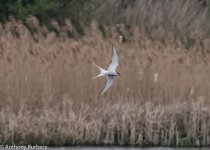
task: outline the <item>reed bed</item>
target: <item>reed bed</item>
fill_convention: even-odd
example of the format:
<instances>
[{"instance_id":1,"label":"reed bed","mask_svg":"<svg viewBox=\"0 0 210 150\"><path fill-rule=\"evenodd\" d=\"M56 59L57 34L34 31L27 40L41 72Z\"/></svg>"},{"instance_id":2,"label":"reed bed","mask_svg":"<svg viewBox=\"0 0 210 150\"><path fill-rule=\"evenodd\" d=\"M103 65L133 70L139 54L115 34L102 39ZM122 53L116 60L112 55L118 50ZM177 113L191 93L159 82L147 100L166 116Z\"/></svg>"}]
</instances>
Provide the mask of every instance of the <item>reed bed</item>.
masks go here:
<instances>
[{"instance_id":1,"label":"reed bed","mask_svg":"<svg viewBox=\"0 0 210 150\"><path fill-rule=\"evenodd\" d=\"M109 38L104 38L96 22L92 23L90 29L86 30L85 36L79 39L70 38L64 33L68 32L74 33L74 29L67 20L66 25L62 30L60 38L42 26L34 18L30 21L37 32L33 36L23 24L12 20L0 28L0 144L17 144L21 145L32 144L55 146L90 145L119 145L142 146L210 146L210 95L209 91L210 87L209 77L210 73L210 56L208 52L210 43L208 39L197 39L194 45L189 50L171 33L165 33L161 28L158 32L165 36L164 43L147 37L145 31L135 27L126 43L120 43L118 39L119 33L116 28L112 27L105 28ZM92 63L93 62L106 69L111 60L111 49L112 45L116 46L120 61L119 71L122 75L108 92L98 98L97 96L106 81L106 78L91 80L90 78L96 75L98 71Z\"/></svg>"}]
</instances>

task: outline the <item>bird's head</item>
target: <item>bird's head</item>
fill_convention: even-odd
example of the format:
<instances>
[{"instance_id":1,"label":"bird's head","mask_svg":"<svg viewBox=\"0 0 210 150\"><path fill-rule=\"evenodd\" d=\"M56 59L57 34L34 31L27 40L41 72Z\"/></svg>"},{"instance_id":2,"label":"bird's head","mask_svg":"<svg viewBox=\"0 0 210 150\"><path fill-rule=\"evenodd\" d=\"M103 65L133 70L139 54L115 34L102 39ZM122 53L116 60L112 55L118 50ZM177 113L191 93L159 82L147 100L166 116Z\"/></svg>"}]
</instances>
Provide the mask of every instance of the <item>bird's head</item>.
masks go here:
<instances>
[{"instance_id":1,"label":"bird's head","mask_svg":"<svg viewBox=\"0 0 210 150\"><path fill-rule=\"evenodd\" d=\"M120 76L122 75L118 72L117 71L118 76Z\"/></svg>"}]
</instances>

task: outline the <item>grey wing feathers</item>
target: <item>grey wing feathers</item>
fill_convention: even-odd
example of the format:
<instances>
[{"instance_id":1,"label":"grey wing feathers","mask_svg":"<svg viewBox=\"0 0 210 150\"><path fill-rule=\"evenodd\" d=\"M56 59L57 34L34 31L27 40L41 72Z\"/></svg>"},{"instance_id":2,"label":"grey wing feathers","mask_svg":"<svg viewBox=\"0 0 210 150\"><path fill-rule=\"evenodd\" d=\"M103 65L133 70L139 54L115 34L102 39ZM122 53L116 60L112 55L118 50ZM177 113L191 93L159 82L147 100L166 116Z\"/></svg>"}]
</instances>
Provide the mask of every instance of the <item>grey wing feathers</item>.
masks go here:
<instances>
[{"instance_id":1,"label":"grey wing feathers","mask_svg":"<svg viewBox=\"0 0 210 150\"><path fill-rule=\"evenodd\" d=\"M111 71L115 71L115 70L119 64L119 62L116 50L114 46L113 45L112 51L113 49L112 62L109 67L108 70Z\"/></svg>"},{"instance_id":2,"label":"grey wing feathers","mask_svg":"<svg viewBox=\"0 0 210 150\"><path fill-rule=\"evenodd\" d=\"M114 76L108 75L107 78L107 82L104 88L100 94L98 95L100 95L106 92L112 85L114 81Z\"/></svg>"}]
</instances>

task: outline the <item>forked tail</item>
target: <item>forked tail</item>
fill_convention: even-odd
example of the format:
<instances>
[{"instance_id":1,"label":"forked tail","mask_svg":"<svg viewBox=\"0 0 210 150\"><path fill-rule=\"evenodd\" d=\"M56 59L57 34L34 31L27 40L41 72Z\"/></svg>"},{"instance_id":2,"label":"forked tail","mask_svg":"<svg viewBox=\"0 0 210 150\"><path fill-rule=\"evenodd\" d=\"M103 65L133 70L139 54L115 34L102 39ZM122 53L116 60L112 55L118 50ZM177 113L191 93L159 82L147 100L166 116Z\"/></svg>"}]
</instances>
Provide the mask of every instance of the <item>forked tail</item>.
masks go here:
<instances>
[{"instance_id":1,"label":"forked tail","mask_svg":"<svg viewBox=\"0 0 210 150\"><path fill-rule=\"evenodd\" d=\"M100 74L92 78L93 79L97 78L98 77L106 75L106 72L108 72L104 69L100 67L94 63L93 64L100 70Z\"/></svg>"}]
</instances>

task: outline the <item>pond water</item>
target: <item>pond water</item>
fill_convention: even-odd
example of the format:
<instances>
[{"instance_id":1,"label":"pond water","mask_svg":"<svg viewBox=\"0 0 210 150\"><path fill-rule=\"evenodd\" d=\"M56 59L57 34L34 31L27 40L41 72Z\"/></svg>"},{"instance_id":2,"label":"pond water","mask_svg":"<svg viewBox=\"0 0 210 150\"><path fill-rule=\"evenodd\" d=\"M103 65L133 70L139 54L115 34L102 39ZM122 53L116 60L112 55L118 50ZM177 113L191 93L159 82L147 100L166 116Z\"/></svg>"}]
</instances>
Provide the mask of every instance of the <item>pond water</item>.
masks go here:
<instances>
[{"instance_id":1,"label":"pond water","mask_svg":"<svg viewBox=\"0 0 210 150\"><path fill-rule=\"evenodd\" d=\"M103 147L105 148L97 147L63 147L61 148L47 148L47 150L210 150L210 148L165 148L157 147L155 148L156 147L152 148L131 148L127 147L123 148L115 147Z\"/></svg>"}]
</instances>

